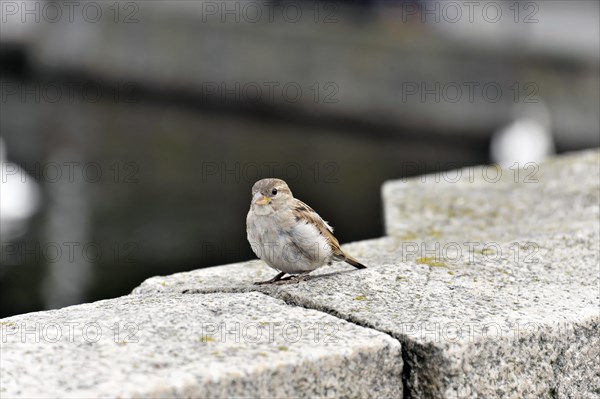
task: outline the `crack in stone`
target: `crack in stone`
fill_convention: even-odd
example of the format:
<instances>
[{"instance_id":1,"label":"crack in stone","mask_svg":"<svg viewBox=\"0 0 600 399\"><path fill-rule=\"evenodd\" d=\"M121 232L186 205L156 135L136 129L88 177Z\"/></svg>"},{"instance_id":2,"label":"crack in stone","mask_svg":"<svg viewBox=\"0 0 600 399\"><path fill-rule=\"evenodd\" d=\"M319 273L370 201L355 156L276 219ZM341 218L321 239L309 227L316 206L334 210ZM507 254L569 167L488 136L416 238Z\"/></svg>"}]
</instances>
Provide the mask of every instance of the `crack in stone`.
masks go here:
<instances>
[{"instance_id":1,"label":"crack in stone","mask_svg":"<svg viewBox=\"0 0 600 399\"><path fill-rule=\"evenodd\" d=\"M290 294L280 290L264 287L246 286L250 289L239 288L202 290L196 289L187 289L181 292L183 294L200 294L223 293L241 293L256 292L281 300L287 305L321 312L361 327L368 328L384 334L400 343L401 347L403 366L401 378L404 399L413 399L408 382L410 381L410 375L412 368L409 352L404 341L391 332L381 330L375 326L350 317L346 317L335 310L324 306L310 306L310 303L300 303Z\"/></svg>"}]
</instances>

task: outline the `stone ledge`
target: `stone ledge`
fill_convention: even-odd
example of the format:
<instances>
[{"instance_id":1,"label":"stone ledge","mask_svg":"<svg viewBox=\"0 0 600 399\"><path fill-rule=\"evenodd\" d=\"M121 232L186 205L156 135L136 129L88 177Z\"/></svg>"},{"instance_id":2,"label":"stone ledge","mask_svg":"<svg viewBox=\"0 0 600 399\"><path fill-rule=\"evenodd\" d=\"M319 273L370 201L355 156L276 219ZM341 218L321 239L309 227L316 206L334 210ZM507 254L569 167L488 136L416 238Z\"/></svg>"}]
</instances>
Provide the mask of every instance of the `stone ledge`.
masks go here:
<instances>
[{"instance_id":1,"label":"stone ledge","mask_svg":"<svg viewBox=\"0 0 600 399\"><path fill-rule=\"evenodd\" d=\"M600 237L597 228L599 213L599 152L595 150L551 159L541 165L536 176L538 183L514 183L514 175L490 184L482 178L468 181L468 170L461 171L463 179L455 183L436 183L433 176L386 184L383 190L389 237L345 245L344 249L371 267L357 272L343 265L319 269L306 282L285 286L252 286L251 282L269 277L273 272L259 260L148 279L133 293L183 292L187 293L259 291L283 299L288 303L324 311L341 318L385 332L399 339L403 344L405 394L416 397L462 398L467 397L595 397L600 395L600 367L593 361L598 357L600 319L597 269ZM483 167L472 169L481 172Z\"/></svg>"},{"instance_id":2,"label":"stone ledge","mask_svg":"<svg viewBox=\"0 0 600 399\"><path fill-rule=\"evenodd\" d=\"M524 169L497 169L493 166L482 166L457 170L445 173L426 175L411 179L386 182L382 189L386 230L387 234L397 236L408 241L420 240L441 241L464 240L468 241L513 240L520 237L541 234L560 234L578 230L600 216L598 205L600 196L600 150L590 150L550 159L538 165L533 163Z\"/></svg>"},{"instance_id":3,"label":"stone ledge","mask_svg":"<svg viewBox=\"0 0 600 399\"><path fill-rule=\"evenodd\" d=\"M109 343L107 351L90 351L93 345L67 351L43 345L34 350L57 354L76 353L77 367L84 371L70 380L59 380L60 367L70 366L69 357L62 356L58 367L36 353L41 365L23 365L21 357L33 350L29 345L2 345L2 385L6 392L47 388L38 376L50 375L51 389L91 389L114 396L129 386L123 397L135 394L173 396L222 395L315 396L376 396L444 398L509 397L561 397L596 398L600 395L599 334L600 330L598 256L600 250L598 150L548 160L540 168L540 181L532 185L511 182L487 183L424 184L416 181L387 183L384 192L388 237L345 245L344 249L370 267L363 271L339 264L316 271L304 282L279 286L252 286L252 282L272 276L274 272L259 260L148 279L127 297L59 310L19 316L1 321L3 327L18 320L77 320L77 311L100 313L111 308L107 320L134 318L144 323L143 312L160 315L147 328L157 332L145 347L119 359L117 350L132 346ZM198 338L178 325L196 326L203 317L213 320L233 319L250 322L266 318L303 323L321 320L344 323L344 338L339 346L298 343L282 353L272 353L262 346L227 347L226 358L230 366L211 371L194 355ZM90 359L108 367L116 359L118 370L115 386L92 383L95 370L85 372ZM178 380L151 368L157 352L170 368ZM145 380L129 362L139 355L151 379ZM286 380L290 370L303 370L298 380ZM327 380L319 379L324 370L334 370ZM165 352L163 344L173 345L174 351ZM274 358L259 359L257 351ZM98 376L109 379L103 367ZM472 193L474 208L467 208ZM214 356L202 348L200 355ZM221 365L218 358L208 364Z\"/></svg>"},{"instance_id":4,"label":"stone ledge","mask_svg":"<svg viewBox=\"0 0 600 399\"><path fill-rule=\"evenodd\" d=\"M312 397L402 397L400 343L384 334L349 323L318 311L289 306L279 300L257 293L238 294L178 295L174 294L129 296L65 308L60 310L28 314L2 319L2 380L0 397L78 397L294 397L300 393ZM39 340L31 333L23 338L21 333L25 328L42 334ZM62 330L62 337L53 343L57 329ZM115 322L120 326L119 336L115 337ZM102 331L102 336L95 342L95 331Z\"/></svg>"},{"instance_id":5,"label":"stone ledge","mask_svg":"<svg viewBox=\"0 0 600 399\"><path fill-rule=\"evenodd\" d=\"M408 392L415 397L500 397L498 386L518 397L542 397L553 391L584 398L590 392L600 392L600 383L594 378L600 369L582 358L600 346L600 339L595 332L600 328L598 282L596 270L599 236L596 228L588 226L587 230L574 234L523 240L536 245L536 253L515 258L514 242L498 243L497 254L464 251L460 254L448 252L448 258L433 259L402 250L402 240L392 237L346 245L346 249L369 265L370 269L356 271L342 265L319 270L305 282L280 286L252 286L251 281L269 276L270 268L257 261L205 269L147 280L135 292L152 293L184 292L198 293L222 290L232 292L256 289L292 304L323 311L352 322L385 332L400 340L404 346L405 378Z\"/></svg>"}]
</instances>

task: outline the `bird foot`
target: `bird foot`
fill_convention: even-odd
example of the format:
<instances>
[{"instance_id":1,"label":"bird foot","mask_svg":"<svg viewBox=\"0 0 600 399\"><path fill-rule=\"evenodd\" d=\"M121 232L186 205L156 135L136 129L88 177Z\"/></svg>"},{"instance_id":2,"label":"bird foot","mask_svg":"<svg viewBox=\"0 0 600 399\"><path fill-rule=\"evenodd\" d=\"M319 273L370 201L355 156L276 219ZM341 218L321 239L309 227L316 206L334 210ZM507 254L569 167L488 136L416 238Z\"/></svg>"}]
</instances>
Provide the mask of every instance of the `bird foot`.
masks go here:
<instances>
[{"instance_id":1,"label":"bird foot","mask_svg":"<svg viewBox=\"0 0 600 399\"><path fill-rule=\"evenodd\" d=\"M270 284L275 285L280 285L292 283L296 282L294 276L289 276L284 278L278 279L272 279L264 281L256 282L255 281L254 285L266 285Z\"/></svg>"},{"instance_id":2,"label":"bird foot","mask_svg":"<svg viewBox=\"0 0 600 399\"><path fill-rule=\"evenodd\" d=\"M296 275L289 276L282 278L276 278L279 276L276 276L272 279L266 281L256 282L253 284L258 285L262 285L271 284L275 285L296 284L305 280L308 274L309 273L304 273Z\"/></svg>"},{"instance_id":3,"label":"bird foot","mask_svg":"<svg viewBox=\"0 0 600 399\"><path fill-rule=\"evenodd\" d=\"M287 277L273 283L273 284L277 285L292 284L296 284L305 280L308 275L308 273L305 273L301 274Z\"/></svg>"},{"instance_id":4,"label":"bird foot","mask_svg":"<svg viewBox=\"0 0 600 399\"><path fill-rule=\"evenodd\" d=\"M290 278L292 276L290 276L283 278L282 277L287 273L281 272L279 273L271 279L264 281L255 282L254 285L260 285L273 284L283 280L284 281Z\"/></svg>"}]
</instances>

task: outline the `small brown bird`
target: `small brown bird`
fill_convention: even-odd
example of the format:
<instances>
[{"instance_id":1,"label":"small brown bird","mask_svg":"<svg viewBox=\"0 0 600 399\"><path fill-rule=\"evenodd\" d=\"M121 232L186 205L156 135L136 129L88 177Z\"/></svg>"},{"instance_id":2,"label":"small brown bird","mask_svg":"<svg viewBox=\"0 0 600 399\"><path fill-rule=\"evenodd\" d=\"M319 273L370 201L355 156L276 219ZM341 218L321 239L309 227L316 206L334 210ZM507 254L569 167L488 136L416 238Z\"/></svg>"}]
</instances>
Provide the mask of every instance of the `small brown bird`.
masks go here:
<instances>
[{"instance_id":1,"label":"small brown bird","mask_svg":"<svg viewBox=\"0 0 600 399\"><path fill-rule=\"evenodd\" d=\"M279 273L270 280L254 283L259 284L274 283L280 281L290 280L292 276L283 278L284 274L297 275L297 281L312 271L326 264L331 265L333 261L344 261L359 269L365 269L364 265L343 252L338 241L333 234L333 229L310 207L298 199L294 198L286 182L280 179L268 178L256 182L252 189L252 199L250 209L247 216L247 237L255 254Z\"/></svg>"}]
</instances>

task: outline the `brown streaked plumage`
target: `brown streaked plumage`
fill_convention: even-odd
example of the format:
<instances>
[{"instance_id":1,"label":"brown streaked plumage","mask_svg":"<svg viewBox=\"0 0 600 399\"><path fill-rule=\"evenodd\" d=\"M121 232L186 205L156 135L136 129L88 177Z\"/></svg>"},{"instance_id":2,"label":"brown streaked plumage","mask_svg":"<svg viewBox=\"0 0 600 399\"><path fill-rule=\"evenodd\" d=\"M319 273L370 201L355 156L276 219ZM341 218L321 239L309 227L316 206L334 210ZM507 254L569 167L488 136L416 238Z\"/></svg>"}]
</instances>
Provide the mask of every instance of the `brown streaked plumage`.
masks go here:
<instances>
[{"instance_id":1,"label":"brown streaked plumage","mask_svg":"<svg viewBox=\"0 0 600 399\"><path fill-rule=\"evenodd\" d=\"M326 223L312 208L303 202L293 197L292 193L285 181L278 179L264 179L255 183L252 189L252 200L250 210L247 217L247 231L248 239L254 252L270 266L280 272L273 279L260 283L271 283L281 280L285 274L298 275L304 275L326 264L330 264L334 261L344 261L359 269L367 268L355 259L345 254L340 247L339 243L333 234L333 228Z\"/></svg>"}]
</instances>

